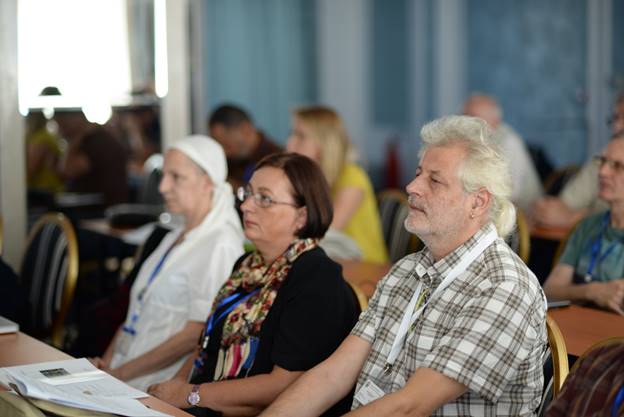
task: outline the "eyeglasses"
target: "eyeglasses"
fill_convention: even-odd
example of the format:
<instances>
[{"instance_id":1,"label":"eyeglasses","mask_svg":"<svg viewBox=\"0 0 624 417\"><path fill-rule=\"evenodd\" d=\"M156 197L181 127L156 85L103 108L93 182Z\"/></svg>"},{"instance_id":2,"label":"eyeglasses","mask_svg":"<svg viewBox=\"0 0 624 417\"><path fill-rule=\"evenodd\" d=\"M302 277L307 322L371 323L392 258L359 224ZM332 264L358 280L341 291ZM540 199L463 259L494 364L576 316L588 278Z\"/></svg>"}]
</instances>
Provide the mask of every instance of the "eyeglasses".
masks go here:
<instances>
[{"instance_id":1,"label":"eyeglasses","mask_svg":"<svg viewBox=\"0 0 624 417\"><path fill-rule=\"evenodd\" d=\"M602 167L606 164L609 168L618 173L624 172L624 162L618 161L619 160L610 159L606 157L601 155L596 155L593 159L598 166Z\"/></svg>"},{"instance_id":2,"label":"eyeglasses","mask_svg":"<svg viewBox=\"0 0 624 417\"><path fill-rule=\"evenodd\" d=\"M252 197L255 204L262 208L268 208L274 205L278 204L285 205L289 205L296 208L300 207L296 204L288 202L282 202L273 200L273 198L267 195L260 192L256 192L254 193L250 185L245 185L247 186L242 186L237 189L237 199L242 203L248 199L246 198Z\"/></svg>"}]
</instances>

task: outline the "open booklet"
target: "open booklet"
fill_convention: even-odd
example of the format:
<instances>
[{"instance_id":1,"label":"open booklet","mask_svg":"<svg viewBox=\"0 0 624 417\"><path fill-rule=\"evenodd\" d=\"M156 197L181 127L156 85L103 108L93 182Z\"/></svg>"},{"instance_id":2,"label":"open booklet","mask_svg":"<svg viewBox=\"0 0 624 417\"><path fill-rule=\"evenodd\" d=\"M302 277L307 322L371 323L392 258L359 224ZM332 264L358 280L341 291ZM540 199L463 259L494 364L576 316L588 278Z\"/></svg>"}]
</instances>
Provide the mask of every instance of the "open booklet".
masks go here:
<instances>
[{"instance_id":1,"label":"open booklet","mask_svg":"<svg viewBox=\"0 0 624 417\"><path fill-rule=\"evenodd\" d=\"M26 397L41 399L71 407L117 414L125 416L148 417L152 416L158 417L167 415L150 409L136 399L149 396L143 392L131 387L92 365L86 358L61 361L47 362L28 365L0 368L0 382L12 388Z\"/></svg>"}]
</instances>

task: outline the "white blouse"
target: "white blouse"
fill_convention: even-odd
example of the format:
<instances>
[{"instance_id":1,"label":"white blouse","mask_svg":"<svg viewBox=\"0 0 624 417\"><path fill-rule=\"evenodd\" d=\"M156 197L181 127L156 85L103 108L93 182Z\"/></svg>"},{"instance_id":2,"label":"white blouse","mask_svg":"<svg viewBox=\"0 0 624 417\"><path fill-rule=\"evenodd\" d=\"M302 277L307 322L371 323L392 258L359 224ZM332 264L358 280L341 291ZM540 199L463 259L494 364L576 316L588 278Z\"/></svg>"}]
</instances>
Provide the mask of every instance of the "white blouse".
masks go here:
<instances>
[{"instance_id":1,"label":"white blouse","mask_svg":"<svg viewBox=\"0 0 624 417\"><path fill-rule=\"evenodd\" d=\"M130 302L125 325L132 325L132 315L138 313L138 317L132 326L137 333L133 336L127 336L130 342L122 349L119 338L112 357L111 368L116 368L158 346L183 329L188 321L205 321L217 292L229 276L235 262L243 253L243 232L229 221L219 224L208 220L209 215L199 226L187 233L183 241L171 250L152 282L148 285L149 278L165 254L182 233L182 229L178 228L167 234L153 253L145 260L131 289ZM146 390L151 384L171 379L187 358L186 354L169 366L146 375L127 381L127 383L141 390ZM138 300L140 292L144 291L143 302Z\"/></svg>"}]
</instances>

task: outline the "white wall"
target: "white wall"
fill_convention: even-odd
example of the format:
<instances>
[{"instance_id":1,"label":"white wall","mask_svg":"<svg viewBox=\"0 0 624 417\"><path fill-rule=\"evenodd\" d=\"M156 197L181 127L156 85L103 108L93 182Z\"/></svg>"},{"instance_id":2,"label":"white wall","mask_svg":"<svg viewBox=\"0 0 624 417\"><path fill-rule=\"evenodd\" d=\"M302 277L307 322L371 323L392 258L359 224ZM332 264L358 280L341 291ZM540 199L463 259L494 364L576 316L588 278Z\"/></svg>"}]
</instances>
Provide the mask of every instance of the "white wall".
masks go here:
<instances>
[{"instance_id":1,"label":"white wall","mask_svg":"<svg viewBox=\"0 0 624 417\"><path fill-rule=\"evenodd\" d=\"M17 270L25 240L26 226L26 206L25 159L23 137L23 121L18 111L17 80L17 0L1 0L0 5L0 56L2 60L0 68L0 214L3 220L4 228L2 235L4 246L2 257Z\"/></svg>"}]
</instances>

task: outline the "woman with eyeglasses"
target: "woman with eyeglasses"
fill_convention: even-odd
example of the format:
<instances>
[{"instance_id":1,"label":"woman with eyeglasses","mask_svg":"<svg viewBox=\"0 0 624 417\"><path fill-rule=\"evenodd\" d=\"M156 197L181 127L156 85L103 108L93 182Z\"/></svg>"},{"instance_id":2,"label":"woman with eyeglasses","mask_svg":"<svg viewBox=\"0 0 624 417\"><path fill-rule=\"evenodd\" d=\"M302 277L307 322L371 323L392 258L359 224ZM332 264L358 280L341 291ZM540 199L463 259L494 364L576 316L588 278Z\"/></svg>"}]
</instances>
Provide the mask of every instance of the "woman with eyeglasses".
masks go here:
<instances>
[{"instance_id":1,"label":"woman with eyeglasses","mask_svg":"<svg viewBox=\"0 0 624 417\"><path fill-rule=\"evenodd\" d=\"M608 211L589 216L577 225L568 241L558 264L549 275L544 285L545 294L551 299L588 302L624 316L624 136L620 135L610 142L602 155L595 158L595 162L598 168L598 196L610 206Z\"/></svg>"},{"instance_id":2,"label":"woman with eyeglasses","mask_svg":"<svg viewBox=\"0 0 624 417\"><path fill-rule=\"evenodd\" d=\"M237 195L241 203L245 236L255 245L256 250L240 258L228 280L219 292L205 325L194 359L189 359L173 380L152 386L148 393L196 415L257 415L304 372L327 358L348 334L356 319L355 299L342 276L340 266L331 260L318 245L332 221L332 208L327 184L318 166L308 158L297 154L282 153L269 156L259 162L249 184L238 189ZM350 409L351 399L349 395L324 415L342 415Z\"/></svg>"},{"instance_id":3,"label":"woman with eyeglasses","mask_svg":"<svg viewBox=\"0 0 624 417\"><path fill-rule=\"evenodd\" d=\"M243 252L243 235L240 221L234 207L234 200L231 187L226 181L227 169L225 154L221 146L210 137L196 135L176 141L165 154L162 178L159 189L165 200L168 212L180 216L184 223L164 232L158 227L143 247L153 249L141 265L130 291L130 301L125 319L101 358L91 359L96 365L138 389L145 390L152 384L172 377L184 362L184 358L192 352L206 316L218 291L227 279L235 262ZM160 239L156 246L152 242L156 239Z\"/></svg>"}]
</instances>

